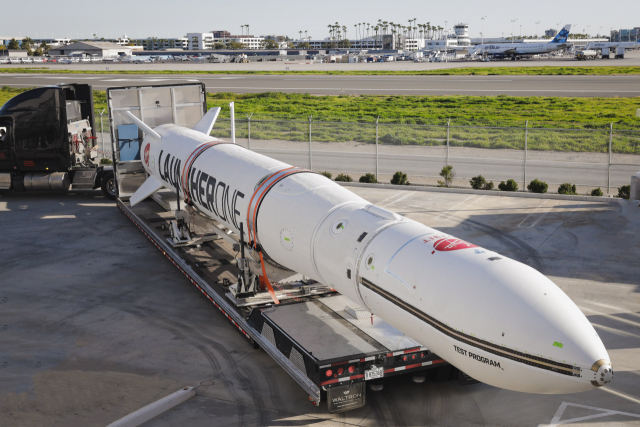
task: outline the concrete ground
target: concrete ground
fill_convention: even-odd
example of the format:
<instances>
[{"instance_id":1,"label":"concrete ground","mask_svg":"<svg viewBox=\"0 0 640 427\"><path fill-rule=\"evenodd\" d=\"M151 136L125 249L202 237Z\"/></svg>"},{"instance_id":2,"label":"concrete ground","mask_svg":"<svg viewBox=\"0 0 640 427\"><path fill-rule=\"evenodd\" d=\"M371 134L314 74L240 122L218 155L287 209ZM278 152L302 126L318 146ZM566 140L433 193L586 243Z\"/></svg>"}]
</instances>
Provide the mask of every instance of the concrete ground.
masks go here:
<instances>
[{"instance_id":1,"label":"concrete ground","mask_svg":"<svg viewBox=\"0 0 640 427\"><path fill-rule=\"evenodd\" d=\"M0 194L1 261L0 272L0 426L103 426L186 385L197 386L196 397L145 424L149 426L308 425L353 425L532 426L565 423L580 425L640 426L640 206L622 199L607 203L540 199L500 198L484 195L418 192L351 187L353 191L379 205L535 267L556 282L586 314L607 346L616 373L611 386L573 395L529 395L502 390L482 384L460 386L455 382L413 384L407 376L389 379L382 392L368 392L366 407L342 414L328 414L325 406L313 407L302 390L261 350L253 350L223 317L116 207L97 192Z\"/></svg>"}]
</instances>

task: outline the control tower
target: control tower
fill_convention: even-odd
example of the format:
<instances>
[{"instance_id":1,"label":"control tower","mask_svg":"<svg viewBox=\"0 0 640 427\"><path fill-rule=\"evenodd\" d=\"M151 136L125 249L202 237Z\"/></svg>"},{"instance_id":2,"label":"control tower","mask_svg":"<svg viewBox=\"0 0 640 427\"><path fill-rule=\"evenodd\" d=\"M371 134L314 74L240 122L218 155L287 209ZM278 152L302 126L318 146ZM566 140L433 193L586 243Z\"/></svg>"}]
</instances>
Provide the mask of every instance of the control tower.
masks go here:
<instances>
[{"instance_id":1,"label":"control tower","mask_svg":"<svg viewBox=\"0 0 640 427\"><path fill-rule=\"evenodd\" d=\"M470 46L471 44L469 33L469 29L468 24L463 23L459 23L454 26L455 35L457 39L457 44L461 47L466 46Z\"/></svg>"}]
</instances>

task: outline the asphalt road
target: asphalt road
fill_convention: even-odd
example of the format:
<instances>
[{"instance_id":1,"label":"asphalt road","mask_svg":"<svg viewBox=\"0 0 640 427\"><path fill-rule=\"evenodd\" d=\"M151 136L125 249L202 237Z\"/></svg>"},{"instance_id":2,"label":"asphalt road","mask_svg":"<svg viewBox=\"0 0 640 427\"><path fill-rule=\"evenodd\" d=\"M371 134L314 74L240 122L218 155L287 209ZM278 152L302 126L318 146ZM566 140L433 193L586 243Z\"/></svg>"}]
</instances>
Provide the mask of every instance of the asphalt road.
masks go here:
<instances>
[{"instance_id":1,"label":"asphalt road","mask_svg":"<svg viewBox=\"0 0 640 427\"><path fill-rule=\"evenodd\" d=\"M413 383L408 375L386 379L382 392L367 391L365 408L329 415L325 404L312 406L304 392L263 350L253 350L227 320L112 202L105 200L97 190L65 193L0 193L1 260L0 268L0 426L104 426L187 385L198 386L195 397L145 424L150 427L189 426L269 425L376 426L388 425L489 426L530 426L563 424L640 426L640 299L639 286L640 220L636 204L625 200L587 202L406 191L349 187L354 192L376 204L534 267L554 281L583 311L605 344L616 374L610 386L572 395L535 395L506 391L482 384L459 386L456 381Z\"/></svg>"},{"instance_id":2,"label":"asphalt road","mask_svg":"<svg viewBox=\"0 0 640 427\"><path fill-rule=\"evenodd\" d=\"M402 95L498 95L523 96L604 97L633 97L640 96L640 76L635 75L625 76L342 76L320 75L134 75L88 75L60 74L54 75L0 74L0 86L28 87L77 82L91 84L96 89L103 90L110 87L181 83L203 81L210 92L256 93L271 91L294 93L307 93L323 95L353 94Z\"/></svg>"}]
</instances>

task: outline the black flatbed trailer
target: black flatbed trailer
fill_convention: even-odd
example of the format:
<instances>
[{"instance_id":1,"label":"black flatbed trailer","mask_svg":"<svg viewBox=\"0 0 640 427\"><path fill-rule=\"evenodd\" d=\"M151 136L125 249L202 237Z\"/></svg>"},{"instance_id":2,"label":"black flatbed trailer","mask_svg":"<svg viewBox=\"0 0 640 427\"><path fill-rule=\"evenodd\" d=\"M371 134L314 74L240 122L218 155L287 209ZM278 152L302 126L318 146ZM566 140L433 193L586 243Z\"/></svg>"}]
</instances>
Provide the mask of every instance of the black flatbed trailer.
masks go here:
<instances>
[{"instance_id":1,"label":"black flatbed trailer","mask_svg":"<svg viewBox=\"0 0 640 427\"><path fill-rule=\"evenodd\" d=\"M168 191L162 191L133 207L125 200L117 199L118 207L187 278L229 321L254 349L262 348L308 393L313 404L318 405L327 398L329 412L337 412L358 408L365 404L366 382L373 381L380 389L382 378L406 374L423 376L425 370L447 366L446 362L379 318L368 313L364 314L355 304L335 291L307 279L277 285L275 291L281 303L276 306L265 291L253 304L237 304L227 289L229 284L235 282L239 271L235 259L236 251L227 231L221 228L216 233L227 234L224 239L210 240L197 246L173 247L170 239L169 222L175 218L170 200L176 195Z\"/></svg>"}]
</instances>

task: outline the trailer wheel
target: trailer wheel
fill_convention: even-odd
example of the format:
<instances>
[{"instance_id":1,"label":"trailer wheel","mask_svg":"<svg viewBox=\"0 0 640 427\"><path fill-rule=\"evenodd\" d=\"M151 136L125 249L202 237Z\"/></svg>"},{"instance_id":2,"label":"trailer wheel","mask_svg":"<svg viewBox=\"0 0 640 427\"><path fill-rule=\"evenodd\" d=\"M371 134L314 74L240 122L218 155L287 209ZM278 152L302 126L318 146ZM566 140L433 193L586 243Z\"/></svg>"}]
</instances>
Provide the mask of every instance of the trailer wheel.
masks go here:
<instances>
[{"instance_id":1,"label":"trailer wheel","mask_svg":"<svg viewBox=\"0 0 640 427\"><path fill-rule=\"evenodd\" d=\"M101 190L105 197L111 200L115 200L117 196L117 192L116 191L114 175L113 171L109 171L104 173L101 182Z\"/></svg>"}]
</instances>

